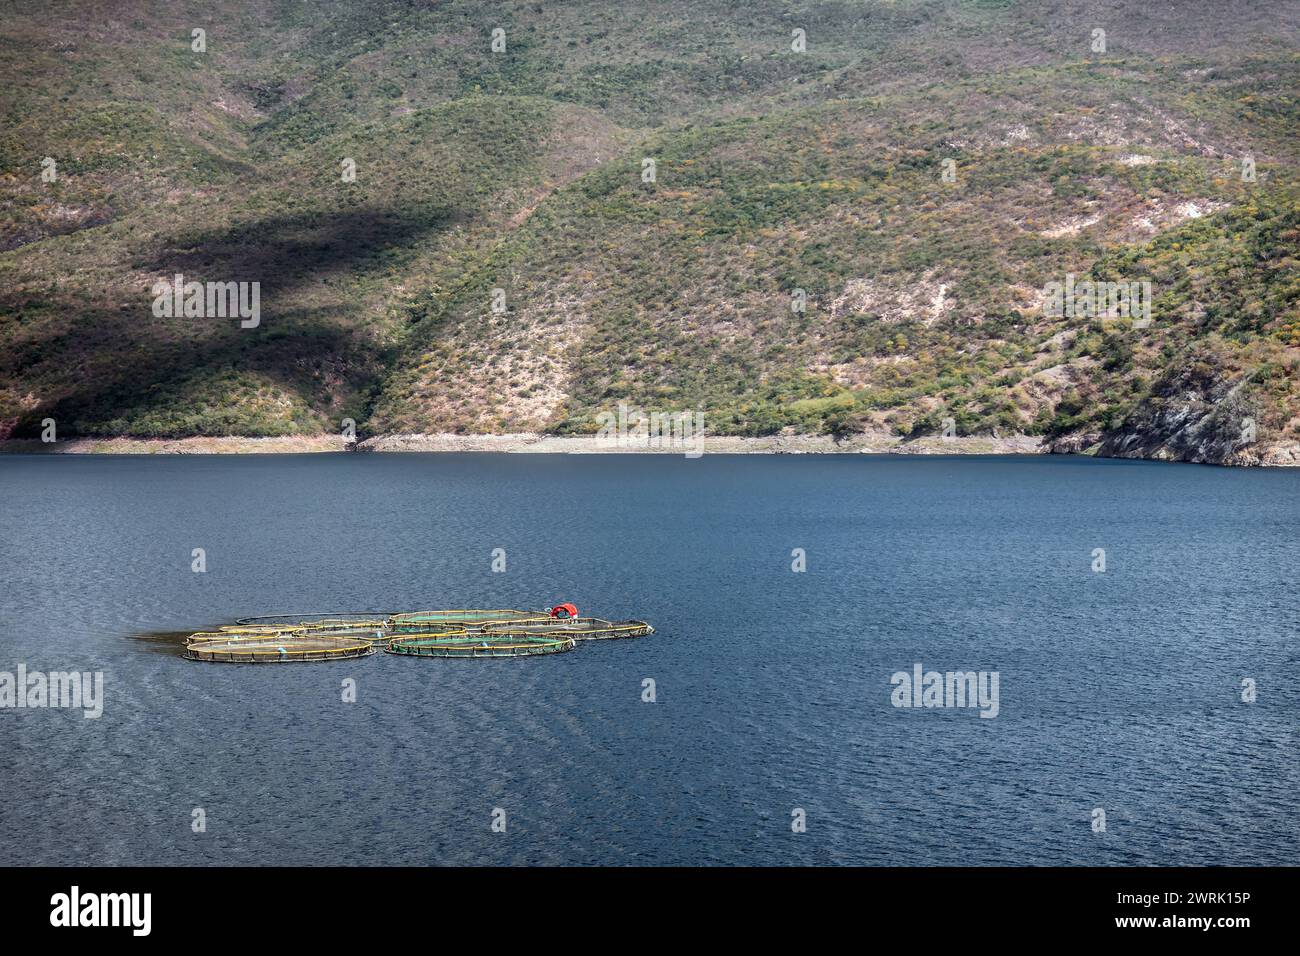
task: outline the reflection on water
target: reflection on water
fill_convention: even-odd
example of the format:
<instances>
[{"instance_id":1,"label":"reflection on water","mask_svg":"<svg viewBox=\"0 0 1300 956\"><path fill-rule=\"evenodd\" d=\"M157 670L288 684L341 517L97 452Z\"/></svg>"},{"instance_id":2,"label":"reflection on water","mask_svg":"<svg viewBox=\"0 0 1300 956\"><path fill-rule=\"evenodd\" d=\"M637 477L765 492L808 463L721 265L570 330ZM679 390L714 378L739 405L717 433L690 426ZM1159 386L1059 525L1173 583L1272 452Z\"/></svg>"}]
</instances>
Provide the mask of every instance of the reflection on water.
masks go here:
<instances>
[{"instance_id":1,"label":"reflection on water","mask_svg":"<svg viewBox=\"0 0 1300 956\"><path fill-rule=\"evenodd\" d=\"M188 631L181 631L167 630L165 631L147 631L131 635L132 639L139 642L144 649L152 652L166 654L172 656L179 656L183 654L186 640L192 632Z\"/></svg>"}]
</instances>

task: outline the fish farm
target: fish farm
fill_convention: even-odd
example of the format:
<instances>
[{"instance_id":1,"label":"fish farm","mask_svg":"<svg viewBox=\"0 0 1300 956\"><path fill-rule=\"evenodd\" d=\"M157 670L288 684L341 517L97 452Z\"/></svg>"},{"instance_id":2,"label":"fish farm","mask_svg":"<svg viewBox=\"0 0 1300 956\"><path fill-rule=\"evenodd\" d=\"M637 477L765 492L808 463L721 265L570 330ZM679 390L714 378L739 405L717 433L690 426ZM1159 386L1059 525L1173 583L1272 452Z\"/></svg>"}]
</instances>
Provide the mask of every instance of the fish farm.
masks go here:
<instances>
[{"instance_id":1,"label":"fish farm","mask_svg":"<svg viewBox=\"0 0 1300 956\"><path fill-rule=\"evenodd\" d=\"M612 621L591 617L580 617L576 605L563 604L541 611L506 609L433 610L395 613L353 612L270 615L244 618L213 631L191 633L185 642L184 658L196 661L232 663L278 663L323 661L366 657L380 650L397 656L466 659L527 657L567 652L583 641L641 637L655 632L645 620Z\"/></svg>"}]
</instances>

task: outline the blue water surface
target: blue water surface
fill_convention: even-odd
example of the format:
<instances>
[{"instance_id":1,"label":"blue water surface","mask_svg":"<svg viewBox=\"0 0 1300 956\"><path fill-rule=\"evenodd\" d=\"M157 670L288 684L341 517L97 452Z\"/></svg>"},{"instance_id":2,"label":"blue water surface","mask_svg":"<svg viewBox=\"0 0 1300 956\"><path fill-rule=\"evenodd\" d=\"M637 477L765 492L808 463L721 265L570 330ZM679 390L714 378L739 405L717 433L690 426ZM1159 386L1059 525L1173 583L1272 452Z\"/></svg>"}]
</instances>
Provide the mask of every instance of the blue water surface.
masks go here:
<instances>
[{"instance_id":1,"label":"blue water surface","mask_svg":"<svg viewBox=\"0 0 1300 956\"><path fill-rule=\"evenodd\" d=\"M0 864L1296 864L1299 854L1300 473L1054 457L388 455L286 456L0 457L0 669L103 671L106 699L100 720L70 710L0 709ZM252 613L546 606L563 600L604 618L647 618L658 631L645 639L588 643L567 654L520 660L448 661L377 656L329 663L265 666L188 663L161 632L206 629ZM975 709L901 709L891 705L891 674L923 668L999 672L999 716L984 720ZM193 548L206 549L207 573L191 571ZM343 679L356 679L358 701L343 702ZM1255 681L1257 700L1242 702L1243 679ZM205 812L206 833L192 832L195 807ZM496 548L505 549L506 572L491 570ZM795 548L806 553L806 572L792 571Z\"/></svg>"}]
</instances>

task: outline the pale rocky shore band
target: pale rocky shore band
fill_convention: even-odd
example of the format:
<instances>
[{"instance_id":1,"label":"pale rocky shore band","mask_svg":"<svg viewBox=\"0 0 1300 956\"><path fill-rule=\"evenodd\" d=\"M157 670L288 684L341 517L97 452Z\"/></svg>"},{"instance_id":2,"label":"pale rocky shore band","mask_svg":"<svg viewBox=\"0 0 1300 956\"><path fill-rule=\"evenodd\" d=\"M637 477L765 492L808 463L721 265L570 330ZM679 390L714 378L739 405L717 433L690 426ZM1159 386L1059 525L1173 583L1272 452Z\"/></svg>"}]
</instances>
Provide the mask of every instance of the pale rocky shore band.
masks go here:
<instances>
[{"instance_id":1,"label":"pale rocky shore band","mask_svg":"<svg viewBox=\"0 0 1300 956\"><path fill-rule=\"evenodd\" d=\"M682 455L681 447L658 448L612 447L593 436L554 436L524 433L495 435L420 434L375 436L354 444L337 435L271 437L113 438L84 438L49 444L31 440L0 441L0 453L127 454L272 454L357 451L366 452L497 452L520 453L613 454L653 453ZM851 453L1008 455L1013 454L1079 453L1078 442L1052 444L1036 436L924 438L909 441L891 434L864 434L837 440L829 436L791 435L757 437L705 436L702 449L707 454L842 454ZM1200 459L1201 463L1241 466L1300 467L1300 443L1286 442L1248 446L1219 460ZM1176 454L1158 452L1147 457L1157 460L1180 460Z\"/></svg>"}]
</instances>

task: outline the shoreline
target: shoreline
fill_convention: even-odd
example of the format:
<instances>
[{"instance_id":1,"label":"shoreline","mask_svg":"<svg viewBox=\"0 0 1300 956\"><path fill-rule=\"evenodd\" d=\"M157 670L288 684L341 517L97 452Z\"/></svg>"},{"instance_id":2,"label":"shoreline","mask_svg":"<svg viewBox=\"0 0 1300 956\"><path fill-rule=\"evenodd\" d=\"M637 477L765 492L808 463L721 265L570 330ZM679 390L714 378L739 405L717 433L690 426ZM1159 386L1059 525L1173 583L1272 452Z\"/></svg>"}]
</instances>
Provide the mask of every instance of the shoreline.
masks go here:
<instances>
[{"instance_id":1,"label":"shoreline","mask_svg":"<svg viewBox=\"0 0 1300 956\"><path fill-rule=\"evenodd\" d=\"M534 433L498 434L494 435L420 434L379 435L355 443L335 434L284 437L80 438L52 443L30 440L0 440L0 454L304 454L354 452L359 453L450 453L483 452L526 454L652 454L683 455L695 449L705 454L846 454L869 453L920 454L1041 454L1047 451L1040 439L1028 435L1003 438L976 436L949 438L929 437L908 442L894 435L854 435L839 441L827 435L733 436L703 436L701 443L666 447L612 446L593 435L557 436Z\"/></svg>"},{"instance_id":2,"label":"shoreline","mask_svg":"<svg viewBox=\"0 0 1300 956\"><path fill-rule=\"evenodd\" d=\"M334 434L275 437L81 438L48 444L37 440L0 440L0 454L68 454L181 455L363 453L449 453L482 452L530 454L653 454L684 455L688 449L707 454L885 454L908 455L1027 455L1060 454L1090 456L1096 447L1083 449L1067 441L1053 443L1035 435L946 437L930 436L910 440L888 433L858 434L839 440L827 435L703 436L702 445L663 447L615 447L594 436L552 436L533 432L495 435L403 434L374 436L357 443ZM1171 455L1122 455L1133 460L1184 461L1233 467L1300 467L1300 443L1278 443L1236 452L1219 461L1181 459Z\"/></svg>"}]
</instances>

